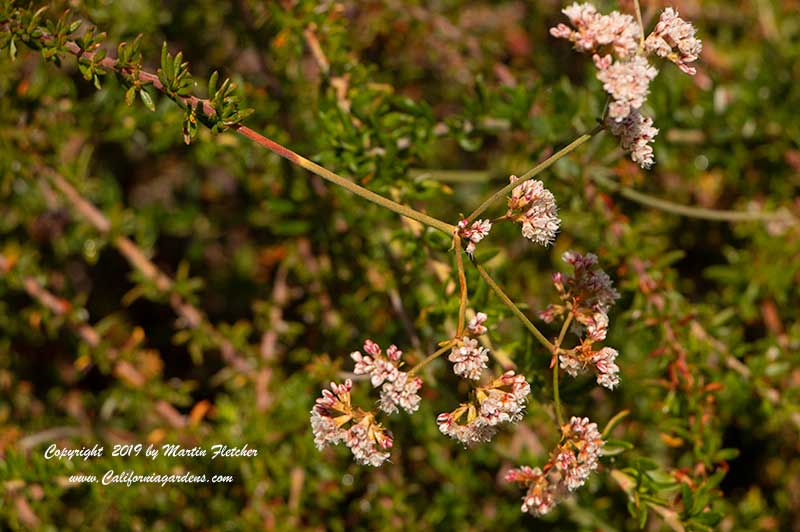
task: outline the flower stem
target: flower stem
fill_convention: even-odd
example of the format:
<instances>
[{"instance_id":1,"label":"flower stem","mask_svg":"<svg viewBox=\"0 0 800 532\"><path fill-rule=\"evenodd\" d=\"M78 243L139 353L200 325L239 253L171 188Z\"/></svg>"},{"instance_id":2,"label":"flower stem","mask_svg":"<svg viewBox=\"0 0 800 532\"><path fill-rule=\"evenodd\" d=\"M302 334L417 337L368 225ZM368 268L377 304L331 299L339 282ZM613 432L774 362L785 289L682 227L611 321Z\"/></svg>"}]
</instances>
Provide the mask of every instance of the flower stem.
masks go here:
<instances>
[{"instance_id":1,"label":"flower stem","mask_svg":"<svg viewBox=\"0 0 800 532\"><path fill-rule=\"evenodd\" d=\"M635 10L637 21L639 25L640 29L640 49L644 49L645 38L643 22L639 0L634 0Z\"/></svg>"},{"instance_id":2,"label":"flower stem","mask_svg":"<svg viewBox=\"0 0 800 532\"><path fill-rule=\"evenodd\" d=\"M596 173L591 173L590 178L599 184L615 192L632 201L667 212L692 218L706 219L716 221L735 222L785 220L797 224L797 219L787 211L769 212L757 211L751 212L745 211L723 210L710 209L679 204L651 196L622 185L613 180Z\"/></svg>"},{"instance_id":3,"label":"flower stem","mask_svg":"<svg viewBox=\"0 0 800 532\"><path fill-rule=\"evenodd\" d=\"M559 427L563 427L564 423L561 407L559 392L559 365L558 356L554 354L553 375L553 392L556 416L557 422Z\"/></svg>"},{"instance_id":4,"label":"flower stem","mask_svg":"<svg viewBox=\"0 0 800 532\"><path fill-rule=\"evenodd\" d=\"M465 316L467 297L467 287L463 261L460 237L456 236L454 238L454 242L459 283L460 287L460 300L458 318L458 324L456 336L460 337L463 333L465 322Z\"/></svg>"},{"instance_id":5,"label":"flower stem","mask_svg":"<svg viewBox=\"0 0 800 532\"><path fill-rule=\"evenodd\" d=\"M413 375L421 369L426 365L440 356L451 348L454 342L451 340L446 342L442 347L430 355L414 366L409 370L409 376Z\"/></svg>"},{"instance_id":6,"label":"flower stem","mask_svg":"<svg viewBox=\"0 0 800 532\"><path fill-rule=\"evenodd\" d=\"M556 351L560 350L562 343L571 322L573 318L573 314L571 310L570 310L563 324L556 343L555 345Z\"/></svg>"},{"instance_id":7,"label":"flower stem","mask_svg":"<svg viewBox=\"0 0 800 532\"><path fill-rule=\"evenodd\" d=\"M498 199L504 196L512 190L524 182L534 177L562 158L570 153L593 137L597 133L604 129L604 125L600 124L589 132L580 136L568 145L549 157L544 161L538 164L517 179L514 183L510 183L496 192L481 204L466 220L470 223L473 221Z\"/></svg>"},{"instance_id":8,"label":"flower stem","mask_svg":"<svg viewBox=\"0 0 800 532\"><path fill-rule=\"evenodd\" d=\"M547 339L503 291L492 278L484 268L473 260L473 264L480 274L490 287L511 310L540 343L550 352L554 352L554 346Z\"/></svg>"},{"instance_id":9,"label":"flower stem","mask_svg":"<svg viewBox=\"0 0 800 532\"><path fill-rule=\"evenodd\" d=\"M559 427L564 425L559 392L559 352L561 348L561 344L565 336L573 317L573 314L570 310L563 324L560 332L553 349L553 391L556 415L557 420Z\"/></svg>"},{"instance_id":10,"label":"flower stem","mask_svg":"<svg viewBox=\"0 0 800 532\"><path fill-rule=\"evenodd\" d=\"M296 165L308 170L326 180L338 185L359 196L371 202L450 235L456 230L455 226L404 205L400 204L371 191L309 160L245 126L237 125L233 127L239 133Z\"/></svg>"},{"instance_id":11,"label":"flower stem","mask_svg":"<svg viewBox=\"0 0 800 532\"><path fill-rule=\"evenodd\" d=\"M307 159L251 129L240 124L235 124L230 127L236 132L295 164L371 202L448 234L452 234L456 228L450 224L409 207L393 201L369 190ZM119 66L115 58L106 57L97 62L103 67L116 72L137 75L140 81L150 84L159 91L164 92L180 105L195 108L201 108L205 114L210 116L216 113L209 100L191 96L184 96L169 94L157 75L138 69L132 71L126 67ZM93 60L95 53L84 51L75 41L67 41L63 47L75 56ZM40 37L41 42L52 42L55 38L44 31Z\"/></svg>"}]
</instances>

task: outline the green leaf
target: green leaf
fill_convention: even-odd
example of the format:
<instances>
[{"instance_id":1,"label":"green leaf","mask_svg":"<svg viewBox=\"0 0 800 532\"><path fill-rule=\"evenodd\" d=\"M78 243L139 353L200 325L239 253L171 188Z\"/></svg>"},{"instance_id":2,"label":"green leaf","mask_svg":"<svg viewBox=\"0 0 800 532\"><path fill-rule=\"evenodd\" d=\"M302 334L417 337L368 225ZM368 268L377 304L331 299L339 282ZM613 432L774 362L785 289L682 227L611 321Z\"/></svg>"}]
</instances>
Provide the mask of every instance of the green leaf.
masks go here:
<instances>
[{"instance_id":1,"label":"green leaf","mask_svg":"<svg viewBox=\"0 0 800 532\"><path fill-rule=\"evenodd\" d=\"M215 93L219 75L216 69L211 75L209 80L208 87L208 92L209 98L213 98Z\"/></svg>"},{"instance_id":2,"label":"green leaf","mask_svg":"<svg viewBox=\"0 0 800 532\"><path fill-rule=\"evenodd\" d=\"M161 70L165 73L169 71L167 44L165 40L162 45L160 65L161 65Z\"/></svg>"},{"instance_id":3,"label":"green leaf","mask_svg":"<svg viewBox=\"0 0 800 532\"><path fill-rule=\"evenodd\" d=\"M125 100L126 104L130 107L133 103L135 98L136 92L136 86L132 86L127 89L127 90L125 94Z\"/></svg>"},{"instance_id":4,"label":"green leaf","mask_svg":"<svg viewBox=\"0 0 800 532\"><path fill-rule=\"evenodd\" d=\"M155 105L152 98L146 89L142 88L139 92L139 95L141 100L147 109L148 109L152 112L155 112Z\"/></svg>"},{"instance_id":5,"label":"green leaf","mask_svg":"<svg viewBox=\"0 0 800 532\"><path fill-rule=\"evenodd\" d=\"M634 446L629 442L621 440L607 440L605 444L601 450L601 455L606 456L615 456L633 448Z\"/></svg>"}]
</instances>

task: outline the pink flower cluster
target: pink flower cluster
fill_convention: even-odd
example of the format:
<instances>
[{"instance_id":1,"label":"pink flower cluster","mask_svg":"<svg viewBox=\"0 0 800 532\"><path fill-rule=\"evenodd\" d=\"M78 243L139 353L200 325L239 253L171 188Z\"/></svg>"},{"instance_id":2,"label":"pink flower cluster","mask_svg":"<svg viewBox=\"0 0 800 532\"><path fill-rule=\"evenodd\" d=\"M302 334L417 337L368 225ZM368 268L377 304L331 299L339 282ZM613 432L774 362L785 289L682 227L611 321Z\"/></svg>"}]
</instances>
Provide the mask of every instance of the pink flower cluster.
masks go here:
<instances>
[{"instance_id":1,"label":"pink flower cluster","mask_svg":"<svg viewBox=\"0 0 800 532\"><path fill-rule=\"evenodd\" d=\"M653 118L645 117L636 109L619 122L612 120L607 120L607 124L611 133L620 138L620 145L624 151L630 154L632 160L643 168L649 168L654 162L652 143L659 130L653 127Z\"/></svg>"},{"instance_id":2,"label":"pink flower cluster","mask_svg":"<svg viewBox=\"0 0 800 532\"><path fill-rule=\"evenodd\" d=\"M604 443L595 423L590 423L588 418L572 417L569 423L562 427L563 441L551 454L548 462L543 468L524 466L509 471L504 480L522 485L527 490L520 510L539 516L546 514L562 500L567 494L580 488L599 464L599 456Z\"/></svg>"},{"instance_id":3,"label":"pink flower cluster","mask_svg":"<svg viewBox=\"0 0 800 532\"><path fill-rule=\"evenodd\" d=\"M649 83L658 75L658 70L651 66L646 58L637 55L625 62L612 62L611 56L600 57L595 55L595 64L598 68L597 78L603 83L603 88L611 97L608 110L609 123L617 123L624 120L633 112L637 111L644 103L649 93Z\"/></svg>"},{"instance_id":4,"label":"pink flower cluster","mask_svg":"<svg viewBox=\"0 0 800 532\"><path fill-rule=\"evenodd\" d=\"M620 296L614 287L611 279L598 265L598 257L590 252L585 255L572 251L567 251L562 256L562 260L573 267L573 275L560 272L553 274L553 281L561 299L570 306L577 322L591 329L595 340L600 341L604 340L608 321L607 312L613 304ZM551 305L540 314L541 318L548 323L567 312L567 305Z\"/></svg>"},{"instance_id":5,"label":"pink flower cluster","mask_svg":"<svg viewBox=\"0 0 800 532\"><path fill-rule=\"evenodd\" d=\"M559 361L564 371L572 377L576 377L589 367L593 368L597 375L597 384L612 390L619 384L619 368L615 362L618 355L618 351L610 347L604 347L597 351L593 350L591 339L586 339L578 346L570 350L564 351L559 355Z\"/></svg>"},{"instance_id":6,"label":"pink flower cluster","mask_svg":"<svg viewBox=\"0 0 800 532\"><path fill-rule=\"evenodd\" d=\"M492 225L491 221L487 220L476 220L470 226L467 219L462 219L457 223L458 235L467 242L466 251L472 257L476 248L476 244L488 235L491 229Z\"/></svg>"},{"instance_id":7,"label":"pink flower cluster","mask_svg":"<svg viewBox=\"0 0 800 532\"><path fill-rule=\"evenodd\" d=\"M363 411L351 405L350 391L352 390L352 381L348 379L344 384L331 383L330 390L322 389L322 397L318 398L311 412L311 424L317 448L321 450L330 445L335 445L344 442L351 451L357 463L378 467L391 455L385 451L393 446L392 434L376 422L372 413Z\"/></svg>"},{"instance_id":8,"label":"pink flower cluster","mask_svg":"<svg viewBox=\"0 0 800 532\"><path fill-rule=\"evenodd\" d=\"M649 93L649 85L659 71L647 61L646 55L654 54L672 61L684 72L693 76L695 69L687 64L697 60L702 48L702 42L695 37L695 28L689 23L680 18L673 8L665 9L652 33L641 43L640 38L642 30L632 17L615 11L607 15L600 14L593 5L574 3L563 10L574 29L562 24L550 29L550 33L555 37L570 40L578 51L592 54L598 77L611 99L606 122L613 134L620 137L622 149L631 155L632 160L644 168L649 168L653 163L651 143L659 131L652 127L652 120L641 116L639 112Z\"/></svg>"},{"instance_id":9,"label":"pink flower cluster","mask_svg":"<svg viewBox=\"0 0 800 532\"><path fill-rule=\"evenodd\" d=\"M524 376L508 371L487 385L476 389L473 401L459 405L454 411L437 415L437 422L440 432L461 442L466 446L489 441L497 431L497 426L504 422L517 423L523 416L523 411L530 393L530 387Z\"/></svg>"},{"instance_id":10,"label":"pink flower cluster","mask_svg":"<svg viewBox=\"0 0 800 532\"><path fill-rule=\"evenodd\" d=\"M680 18L677 11L671 8L666 8L662 13L659 21L653 31L645 40L645 49L676 64L686 74L692 75L696 74L696 69L688 64L697 60L702 50L702 42L695 37L695 29L693 25Z\"/></svg>"},{"instance_id":11,"label":"pink flower cluster","mask_svg":"<svg viewBox=\"0 0 800 532\"><path fill-rule=\"evenodd\" d=\"M608 15L599 14L593 5L588 3L580 4L576 2L562 11L569 19L575 30L562 23L550 30L552 36L572 41L577 50L588 53L603 47L611 47L615 54L623 58L628 57L636 53L639 44L640 28L632 16L620 13L615 11Z\"/></svg>"},{"instance_id":12,"label":"pink flower cluster","mask_svg":"<svg viewBox=\"0 0 800 532\"><path fill-rule=\"evenodd\" d=\"M367 354L363 355L357 350L350 355L355 362L354 374L359 375L369 375L373 388L381 387L379 408L389 415L397 412L399 407L412 414L419 409L420 397L418 393L422 385L422 380L399 370L402 351L394 345L387 347L386 356L383 356L380 346L371 340L366 339L363 348Z\"/></svg>"},{"instance_id":13,"label":"pink flower cluster","mask_svg":"<svg viewBox=\"0 0 800 532\"><path fill-rule=\"evenodd\" d=\"M615 388L619 383L619 367L614 363L619 353L614 349L606 346L596 352L593 346L595 342L601 342L605 340L609 323L608 312L614 301L620 297L608 275L597 266L598 258L592 253L584 255L569 250L561 258L573 267L574 272L571 276L560 272L553 275L553 281L564 305L551 305L539 315L543 320L549 323L569 312L577 323L576 332L585 335L578 347L568 350L562 350L559 355L559 362L564 371L574 378L591 366L597 374L597 383L609 389Z\"/></svg>"},{"instance_id":14,"label":"pink flower cluster","mask_svg":"<svg viewBox=\"0 0 800 532\"><path fill-rule=\"evenodd\" d=\"M512 190L511 196L508 200L508 211L506 216L510 219L521 224L523 237L543 246L548 246L553 242L559 229L560 220L557 214L557 206L553 194L545 188L541 181L529 179L523 182ZM513 175L509 179L512 184L518 180L517 176Z\"/></svg>"},{"instance_id":15,"label":"pink flower cluster","mask_svg":"<svg viewBox=\"0 0 800 532\"><path fill-rule=\"evenodd\" d=\"M487 366L489 351L478 343L477 337L485 333L487 329L484 324L487 319L486 313L478 312L474 318L469 322L467 329L467 334L455 340L454 344L448 357L449 361L454 363L453 368L455 374L467 379L479 380L483 371Z\"/></svg>"}]
</instances>

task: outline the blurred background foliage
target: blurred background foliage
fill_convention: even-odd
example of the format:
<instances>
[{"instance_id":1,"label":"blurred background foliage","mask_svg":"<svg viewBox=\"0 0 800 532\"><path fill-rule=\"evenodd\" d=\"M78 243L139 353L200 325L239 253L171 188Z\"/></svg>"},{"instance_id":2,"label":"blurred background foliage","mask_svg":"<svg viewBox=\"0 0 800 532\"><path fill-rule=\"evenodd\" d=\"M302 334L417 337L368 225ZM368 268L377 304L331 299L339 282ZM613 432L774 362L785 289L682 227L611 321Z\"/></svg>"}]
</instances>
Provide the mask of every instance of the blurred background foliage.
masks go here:
<instances>
[{"instance_id":1,"label":"blurred background foliage","mask_svg":"<svg viewBox=\"0 0 800 532\"><path fill-rule=\"evenodd\" d=\"M552 421L547 356L469 267L470 307L490 314L494 348L510 356L533 384L533 397L525 423L468 452L438 433L434 415L453 408L466 392L440 361L428 366L421 412L388 420L396 440L391 462L376 470L354 465L345 449L315 450L307 415L322 386L352 370L348 355L367 337L423 357L456 329L457 290L448 238L360 200L228 131L217 135L202 127L189 147L181 134L184 112L156 90L127 107L124 84L113 75L99 76L100 91L84 80L73 57L63 56L60 68L5 33L0 68L0 522L7 529L226 530L639 530L800 530L800 232L797 225L755 222L731 224L685 218L639 205L595 184L593 173L673 202L717 209L800 209L800 2L793 0L642 2L646 23L668 4L697 26L705 48L694 79L664 65L646 106L661 131L655 142L656 167L643 173L602 133L542 177L559 202L563 230L550 250L530 245L514 228L498 225L477 254L531 317L556 297L549 279L565 249L595 252L624 295L613 311L608 344L619 349L623 385L608 393L587 378L562 380L566 415L588 416L602 427L616 412L631 411L613 431L615 454L574 498L539 520L519 511L521 493L500 480L508 467L541 464L558 438ZM562 2L356 1L74 1L50 3L41 20L56 20L66 9L104 33L109 56L140 33L144 68L154 73L164 40L189 63L200 96L213 69L235 80L242 102L256 111L245 121L250 127L370 189L454 223L491 192L594 125L605 101L589 60L549 36L547 29L561 20ZM42 452L52 441L67 446L122 443L245 444L260 449L258 458L209 461L125 458L67 462L43 459ZM102 473L108 469L235 475L233 485L108 486L68 483L71 473ZM171 278L168 285L137 263L126 241ZM105 226L75 207L78 194L98 208ZM605 2L597 7L632 11L632 1ZM365 406L374 400L361 385L355 396Z\"/></svg>"}]
</instances>

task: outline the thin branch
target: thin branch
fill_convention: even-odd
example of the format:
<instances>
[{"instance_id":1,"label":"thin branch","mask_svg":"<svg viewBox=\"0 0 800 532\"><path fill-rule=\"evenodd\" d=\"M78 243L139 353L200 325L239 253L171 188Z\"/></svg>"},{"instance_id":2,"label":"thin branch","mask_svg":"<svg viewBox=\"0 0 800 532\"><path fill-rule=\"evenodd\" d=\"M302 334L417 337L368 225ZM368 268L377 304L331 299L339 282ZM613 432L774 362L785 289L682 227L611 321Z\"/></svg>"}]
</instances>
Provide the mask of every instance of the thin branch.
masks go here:
<instances>
[{"instance_id":1,"label":"thin branch","mask_svg":"<svg viewBox=\"0 0 800 532\"><path fill-rule=\"evenodd\" d=\"M557 420L559 427L564 426L559 390L559 354L562 343L573 317L573 314L570 310L563 324L560 332L553 349L553 391L555 408Z\"/></svg>"},{"instance_id":2,"label":"thin branch","mask_svg":"<svg viewBox=\"0 0 800 532\"><path fill-rule=\"evenodd\" d=\"M540 343L551 353L554 351L554 346L536 327L519 308L503 291L492 278L484 268L473 260L472 263L490 287L513 312Z\"/></svg>"},{"instance_id":3,"label":"thin branch","mask_svg":"<svg viewBox=\"0 0 800 532\"><path fill-rule=\"evenodd\" d=\"M481 204L466 220L470 223L473 221L497 200L503 197L524 182L536 176L589 140L596 134L604 129L604 125L600 124L589 132L580 136L568 145L549 157L544 161L538 164L517 179L516 181L505 186L496 192Z\"/></svg>"},{"instance_id":4,"label":"thin branch","mask_svg":"<svg viewBox=\"0 0 800 532\"><path fill-rule=\"evenodd\" d=\"M573 318L573 312L570 310L563 324L555 345L556 354L560 349L564 338Z\"/></svg>"},{"instance_id":5,"label":"thin branch","mask_svg":"<svg viewBox=\"0 0 800 532\"><path fill-rule=\"evenodd\" d=\"M437 358L443 354L447 351L452 348L453 344L453 340L447 342L439 349L414 366L408 371L409 375L413 375L429 363Z\"/></svg>"},{"instance_id":6,"label":"thin branch","mask_svg":"<svg viewBox=\"0 0 800 532\"><path fill-rule=\"evenodd\" d=\"M644 49L645 38L643 22L639 0L634 0L635 10L637 21L640 28L640 49Z\"/></svg>"},{"instance_id":7,"label":"thin branch","mask_svg":"<svg viewBox=\"0 0 800 532\"><path fill-rule=\"evenodd\" d=\"M371 202L451 235L456 229L452 225L409 207L390 200L335 173L326 169L253 130L240 124L236 124L230 127L238 133L291 162ZM125 67L118 67L116 59L107 57L97 63L108 70L131 75L138 75L140 81L151 85L161 92L168 93L157 75L141 70L134 71ZM191 96L174 95L175 100L188 107L201 109L208 116L214 116L216 113L209 100ZM74 41L67 41L64 46L72 55L86 57L91 61L94 57L94 53L85 51ZM40 39L47 42L54 40L51 35L43 34Z\"/></svg>"},{"instance_id":8,"label":"thin branch","mask_svg":"<svg viewBox=\"0 0 800 532\"><path fill-rule=\"evenodd\" d=\"M451 236L456 227L407 206L394 202L324 168L243 125L237 125L233 128L239 133L296 165L308 170L324 179L336 184L365 199L402 215L439 230Z\"/></svg>"},{"instance_id":9,"label":"thin branch","mask_svg":"<svg viewBox=\"0 0 800 532\"><path fill-rule=\"evenodd\" d=\"M465 315L467 299L467 287L464 267L462 253L461 242L460 237L456 236L454 238L454 245L456 257L457 271L459 283L460 295L459 300L458 323L456 336L460 337L463 333L465 322Z\"/></svg>"},{"instance_id":10,"label":"thin branch","mask_svg":"<svg viewBox=\"0 0 800 532\"><path fill-rule=\"evenodd\" d=\"M203 312L185 300L178 293L170 293L174 285L174 281L154 264L136 244L125 236L114 237L112 243L117 249L144 277L153 282L160 291L169 294L169 302L177 314L182 317L190 328L205 328L216 345L218 345L223 359L239 371L246 372L252 369L250 364L238 355L234 346L211 324L206 319ZM111 228L111 223L96 207L84 198L80 194L65 178L50 168L41 168L42 171L69 202L73 209L101 233L107 235Z\"/></svg>"},{"instance_id":11,"label":"thin branch","mask_svg":"<svg viewBox=\"0 0 800 532\"><path fill-rule=\"evenodd\" d=\"M316 25L312 23L304 29L303 34L311 53L323 76L328 77L330 70L330 64L322 49L322 48L316 35Z\"/></svg>"},{"instance_id":12,"label":"thin branch","mask_svg":"<svg viewBox=\"0 0 800 532\"><path fill-rule=\"evenodd\" d=\"M597 183L626 198L638 203L667 212L692 218L729 222L767 221L784 220L793 224L797 223L797 218L787 211L770 212L756 211L716 210L679 204L651 196L622 185L613 180L591 171L588 176Z\"/></svg>"},{"instance_id":13,"label":"thin branch","mask_svg":"<svg viewBox=\"0 0 800 532\"><path fill-rule=\"evenodd\" d=\"M22 279L23 286L28 295L33 299L56 315L61 316L67 316L73 305L68 301L59 297L46 289L43 285L33 277L29 276ZM101 337L93 327L86 323L75 323L70 320L69 325L82 340L91 347L95 347L99 346ZM12 265L8 259L0 254L0 273L8 273L11 269Z\"/></svg>"},{"instance_id":14,"label":"thin branch","mask_svg":"<svg viewBox=\"0 0 800 532\"><path fill-rule=\"evenodd\" d=\"M420 338L413 321L406 310L399 288L406 289L402 280L402 273L398 265L398 260L395 256L390 246L384 243L384 251L391 259L389 262L389 271L394 281L393 285L389 286L387 290L391 305L396 315L400 318L401 322L415 349L420 352L424 351Z\"/></svg>"}]
</instances>

